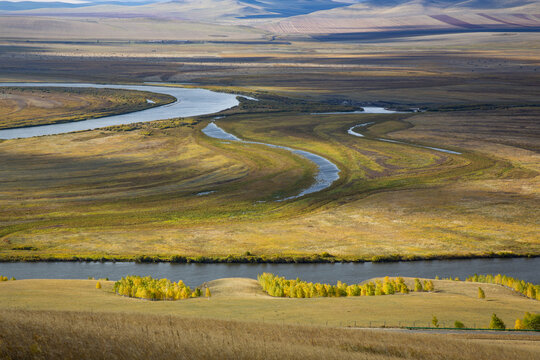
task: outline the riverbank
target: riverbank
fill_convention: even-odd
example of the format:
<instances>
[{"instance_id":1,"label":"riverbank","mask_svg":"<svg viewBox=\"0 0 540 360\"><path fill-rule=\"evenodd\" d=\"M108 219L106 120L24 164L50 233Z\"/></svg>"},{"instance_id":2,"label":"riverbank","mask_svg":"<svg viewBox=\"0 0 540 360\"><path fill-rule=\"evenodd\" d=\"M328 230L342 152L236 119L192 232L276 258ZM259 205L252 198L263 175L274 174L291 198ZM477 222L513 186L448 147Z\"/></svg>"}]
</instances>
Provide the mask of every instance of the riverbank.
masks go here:
<instances>
[{"instance_id":1,"label":"riverbank","mask_svg":"<svg viewBox=\"0 0 540 360\"><path fill-rule=\"evenodd\" d=\"M354 263L363 263L367 262L382 263L423 261L440 260L485 259L524 258L540 258L540 253L530 253L488 252L477 254L406 255L383 255L352 257L348 256L342 257L328 254L300 255L283 256L279 255L237 255L215 256L190 256L174 255L170 256L156 255L135 255L131 256L113 255L67 256L20 254L22 255L0 255L0 263L19 262L121 262L150 263L225 264L290 264L294 263L303 264ZM26 252L33 249L19 249Z\"/></svg>"}]
</instances>

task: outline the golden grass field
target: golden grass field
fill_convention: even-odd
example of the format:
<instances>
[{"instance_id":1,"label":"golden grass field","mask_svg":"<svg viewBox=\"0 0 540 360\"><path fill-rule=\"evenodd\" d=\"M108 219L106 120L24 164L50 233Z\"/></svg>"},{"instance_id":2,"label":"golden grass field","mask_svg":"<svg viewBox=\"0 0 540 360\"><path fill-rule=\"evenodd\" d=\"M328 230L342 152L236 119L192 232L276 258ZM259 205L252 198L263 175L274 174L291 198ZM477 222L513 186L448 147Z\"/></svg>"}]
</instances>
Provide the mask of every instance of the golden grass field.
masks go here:
<instances>
[{"instance_id":1,"label":"golden grass field","mask_svg":"<svg viewBox=\"0 0 540 360\"><path fill-rule=\"evenodd\" d=\"M95 289L96 280L19 280L0 283L0 355L13 358L42 356L48 358L57 356L87 358L144 358L150 354L166 358L181 356L207 358L295 358L301 355L312 358L427 359L486 359L490 358L531 359L540 354L539 339L535 334L469 333L432 334L360 329L370 325L374 327L407 325L426 326L435 314L442 325L448 325L459 319L467 326L486 327L493 311L511 327L515 318L522 317L525 311L540 312L538 301L528 299L497 285L434 280L436 292L353 298L321 298L303 299L273 298L264 294L254 279L233 278L216 280L208 283L213 297L167 302L154 302L122 297L112 293L112 282L102 282L102 289ZM477 299L478 285L486 291L486 299Z\"/></svg>"},{"instance_id":2,"label":"golden grass field","mask_svg":"<svg viewBox=\"0 0 540 360\"><path fill-rule=\"evenodd\" d=\"M311 359L491 359L497 358L512 359L530 359L538 356L537 336L490 334L444 335L396 333L371 330L357 330L239 322L233 321L179 318L175 316L85 312L0 311L2 333L1 338L0 356L12 358L52 358L105 359L115 358L144 359L156 356L163 359L193 358L210 359L302 359L307 356Z\"/></svg>"},{"instance_id":3,"label":"golden grass field","mask_svg":"<svg viewBox=\"0 0 540 360\"><path fill-rule=\"evenodd\" d=\"M149 301L118 296L112 292L113 282L101 281L102 289L95 289L96 280L15 280L1 283L0 304L3 310L76 311L89 311L103 313L131 313L180 316L188 318L201 318L285 324L344 326L371 327L425 326L431 324L432 315L436 315L441 326L453 327L454 321L459 320L471 327L487 328L492 313L496 313L506 324L508 328L513 328L515 319L523 317L524 312L540 312L540 302L526 298L513 291L498 285L440 280L434 280L435 293L412 293L405 295L394 295L363 297L293 299L289 298L273 298L264 293L255 279L231 278L211 281L208 285L212 294L212 298L197 298L175 301ZM487 299L477 299L478 286L483 287ZM413 278L406 278L409 287L413 286Z\"/></svg>"}]
</instances>

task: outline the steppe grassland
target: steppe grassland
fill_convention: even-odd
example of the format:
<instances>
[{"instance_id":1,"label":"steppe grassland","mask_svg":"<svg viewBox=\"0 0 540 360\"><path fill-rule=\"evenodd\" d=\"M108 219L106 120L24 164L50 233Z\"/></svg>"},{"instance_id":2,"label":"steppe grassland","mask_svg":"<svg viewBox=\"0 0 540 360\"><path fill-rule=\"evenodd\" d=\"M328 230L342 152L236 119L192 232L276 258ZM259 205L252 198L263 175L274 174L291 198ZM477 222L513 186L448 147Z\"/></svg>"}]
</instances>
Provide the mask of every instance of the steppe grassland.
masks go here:
<instances>
[{"instance_id":1,"label":"steppe grassland","mask_svg":"<svg viewBox=\"0 0 540 360\"><path fill-rule=\"evenodd\" d=\"M259 254L327 252L365 258L380 254L478 254L490 251L538 252L535 169L519 160L522 149L510 137L523 137L524 133L503 127L519 113L501 109L491 110L480 109L466 113L446 113L388 116L366 132L377 137L388 131L403 130L395 135L428 145L466 151L460 157L428 150L355 138L346 134L348 127L373 118L367 115L344 117L275 114L275 129L255 120L270 118L252 114L220 122L225 128L243 137L299 146L327 156L342 168L343 179L330 191L288 204L267 203L237 207L239 196L220 208L213 199L231 190L219 192L207 198L193 196L197 189L171 207L165 198L154 197L150 209L157 209L153 216L144 211L132 216L108 216L112 213L127 213L111 204L106 217L102 208L79 220L60 211L33 233L25 233L25 219L14 216L4 233L2 253L17 256L56 254L70 256L75 253L101 255L111 248L110 239L114 238L118 249L149 253L190 255L242 253L248 250ZM122 51L130 51L134 58L106 57L117 51L114 45L40 44L42 52L32 52L33 44L14 43L3 44L10 49L1 59L1 78L80 79L118 81L194 81L214 87L268 91L303 98L388 102L431 107L488 104L534 104L540 95L534 85L538 74L538 45L533 34L477 34L464 37L457 35L432 36L367 43L319 43L311 41L294 41L289 44L124 44ZM309 183L313 169L305 169L289 180L297 185L278 189L264 181L265 195L256 199L268 200ZM504 146L494 140L478 141L493 118L501 127ZM456 125L436 134L437 126L446 126L444 121L466 118L469 125L480 119L484 123L461 133ZM130 133L114 135L154 141L162 136L161 131L143 129ZM198 135L199 144L236 148L236 144L222 144ZM31 245L39 242L37 253L10 250L18 246ZM530 108L527 129L535 129L536 108ZM199 206L208 201L207 209L219 209L205 220ZM37 63L46 65L47 72L34 73L27 71ZM145 209L149 199L130 201ZM531 164L537 160L530 154L525 158ZM413 124L424 131L406 130ZM89 203L77 204L77 210L84 209ZM47 245L53 238L62 245ZM59 56L68 55L70 66ZM45 229L60 222L62 227ZM295 138L292 129L303 135ZM201 191L214 189L205 185Z\"/></svg>"},{"instance_id":2,"label":"steppe grassland","mask_svg":"<svg viewBox=\"0 0 540 360\"><path fill-rule=\"evenodd\" d=\"M171 175L163 176L163 168L158 167L160 182L150 183L142 178L130 184L134 189L127 192L125 180L105 193L99 185L99 196L85 191L88 184L82 183L74 198L82 201L59 199L54 202L60 210L51 211L38 205L57 197L58 188L48 188L42 201L26 200L27 208L48 216L37 221L36 215L18 212L20 203L7 203L5 215L12 223L5 228L2 254L9 256L85 256L154 254L167 257L175 254L218 256L243 253L307 255L327 251L334 255L368 259L373 256L400 253L411 255L464 255L485 254L490 251L512 251L518 253L536 253L539 246L535 228L534 198L521 197L476 190L467 186L504 177L509 181L533 178L534 173L502 159L465 151L463 155L453 155L415 147L352 137L345 132L348 128L362 122L377 122L365 132L369 136L383 136L386 132L409 127L408 118L422 118L426 114L356 115L273 114L237 114L218 121L221 126L243 138L301 148L326 156L342 168L341 180L331 190L289 203L271 202L275 197L293 193L311 182L312 166L305 164L303 170L296 167L302 160L281 151L288 163L272 158L275 151L263 146L252 146L212 140L199 133L201 125L161 130L149 125L147 129L123 133L99 131L61 136L62 142L44 146L62 153L64 145L87 150L89 141L101 141L126 147L135 140L140 143L139 148L130 148L132 171L138 172L138 152L153 143L159 145L144 158L148 165L158 149L168 159L163 161L170 167L170 153L165 151L185 137L221 156L241 162L230 168L223 167L226 162L218 162L213 169L231 183L226 184L191 182L187 189L171 184ZM193 167L179 166L170 174L182 178L206 164L205 156L186 161ZM21 151L30 140L34 149L43 141L58 142L50 137L2 144L12 151ZM109 184L108 177L118 177L116 164L111 171L99 178ZM47 171L54 174L66 164L61 159ZM207 196L195 196L199 192L217 189L217 193ZM477 209L488 201L494 212ZM38 251L11 250L23 246L35 247ZM67 169L65 181L72 182L73 170ZM25 193L34 193L38 180ZM183 154L188 160L198 151ZM171 152L187 147L175 145ZM284 173L278 162L288 170ZM165 193L161 181L166 181ZM23 218L31 223L20 223Z\"/></svg>"},{"instance_id":3,"label":"steppe grassland","mask_svg":"<svg viewBox=\"0 0 540 360\"><path fill-rule=\"evenodd\" d=\"M134 91L105 89L101 90L72 88L67 89L47 88L0 87L0 129L77 121L94 118L136 111L173 102L174 98L168 95Z\"/></svg>"}]
</instances>

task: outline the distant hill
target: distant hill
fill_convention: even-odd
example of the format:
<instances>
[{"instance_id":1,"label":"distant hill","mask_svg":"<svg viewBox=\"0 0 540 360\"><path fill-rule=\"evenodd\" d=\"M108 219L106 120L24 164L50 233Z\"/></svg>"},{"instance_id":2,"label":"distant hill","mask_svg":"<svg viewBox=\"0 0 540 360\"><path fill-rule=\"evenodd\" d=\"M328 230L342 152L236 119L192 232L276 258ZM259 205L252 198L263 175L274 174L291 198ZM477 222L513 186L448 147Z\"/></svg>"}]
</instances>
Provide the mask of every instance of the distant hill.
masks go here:
<instances>
[{"instance_id":1,"label":"distant hill","mask_svg":"<svg viewBox=\"0 0 540 360\"><path fill-rule=\"evenodd\" d=\"M119 1L109 0L62 0L54 2L20 1L12 2L0 1L0 16L10 15L0 20L0 36L10 36L15 26L22 36L45 36L49 30L45 21L35 20L44 17L52 19L59 35L66 29L74 36L88 36L81 28L92 28L91 24L82 24L80 31L76 22L85 19L123 19L122 28L131 29L128 19L146 19L170 22L166 28L179 28L173 24L186 22L217 25L249 26L263 32L286 36L334 36L338 34L392 33L414 34L421 32L468 31L480 31L514 29L525 31L540 29L540 0L474 0L464 1L442 0L180 0L166 1L144 0ZM235 28L232 35L222 29L203 32L208 36L234 36L243 32ZM147 32L148 36L164 39L177 39L176 35L160 31ZM195 31L187 31L191 34L181 38L197 39ZM130 37L130 30L126 30L126 34L117 37ZM102 32L98 29L96 35L88 34L95 37ZM15 18L25 18L20 23ZM186 24L185 30L192 28Z\"/></svg>"},{"instance_id":2,"label":"distant hill","mask_svg":"<svg viewBox=\"0 0 540 360\"><path fill-rule=\"evenodd\" d=\"M58 13L73 13L72 9L79 9L75 12L85 12L89 13L96 12L96 6L102 12L104 12L103 6L123 6L128 12L144 14L143 10L151 7L155 10L173 9L177 12L184 13L184 17L204 17L204 14L185 14L189 11L197 11L204 9L211 13L218 9L222 9L224 14L230 17L248 18L287 17L311 13L317 11L343 7L360 1L354 0L177 0L169 1L141 0L137 1L91 0L86 1L82 0L40 1L15 1L0 1L0 11L18 11L44 9L48 13L53 13L60 9ZM161 15L167 15L164 11Z\"/></svg>"},{"instance_id":3,"label":"distant hill","mask_svg":"<svg viewBox=\"0 0 540 360\"><path fill-rule=\"evenodd\" d=\"M280 34L327 34L381 32L404 32L448 30L463 31L498 29L521 29L525 31L535 28L540 28L540 1L522 0L481 0L461 1L439 0L368 0L350 6L315 12L306 15L291 17L259 25L261 29Z\"/></svg>"}]
</instances>

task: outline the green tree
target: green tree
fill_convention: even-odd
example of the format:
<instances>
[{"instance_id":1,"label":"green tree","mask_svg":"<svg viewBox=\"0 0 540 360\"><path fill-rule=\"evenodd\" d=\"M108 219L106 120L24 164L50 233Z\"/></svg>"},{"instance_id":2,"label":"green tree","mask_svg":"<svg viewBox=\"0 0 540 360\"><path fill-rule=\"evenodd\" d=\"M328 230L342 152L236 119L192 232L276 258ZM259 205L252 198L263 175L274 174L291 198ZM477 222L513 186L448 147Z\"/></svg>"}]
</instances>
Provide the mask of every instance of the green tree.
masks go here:
<instances>
[{"instance_id":1,"label":"green tree","mask_svg":"<svg viewBox=\"0 0 540 360\"><path fill-rule=\"evenodd\" d=\"M481 287L478 287L478 298L481 299L485 299L485 293Z\"/></svg>"},{"instance_id":2,"label":"green tree","mask_svg":"<svg viewBox=\"0 0 540 360\"><path fill-rule=\"evenodd\" d=\"M504 322L494 313L493 312L489 326L489 329L500 330L505 330L506 328L506 326Z\"/></svg>"}]
</instances>

